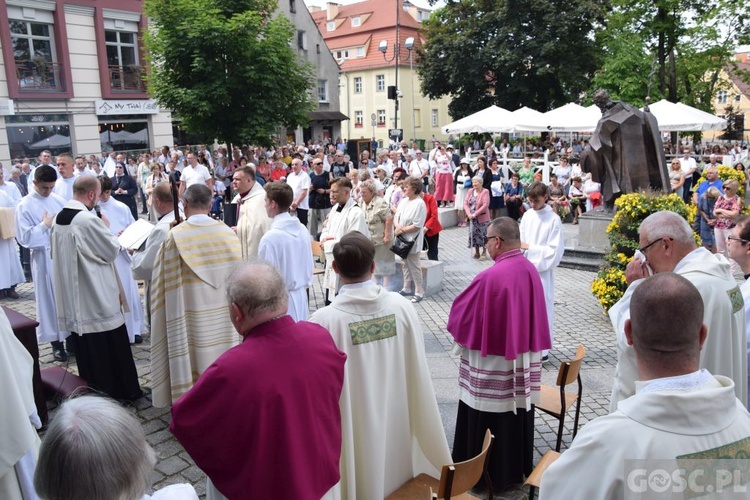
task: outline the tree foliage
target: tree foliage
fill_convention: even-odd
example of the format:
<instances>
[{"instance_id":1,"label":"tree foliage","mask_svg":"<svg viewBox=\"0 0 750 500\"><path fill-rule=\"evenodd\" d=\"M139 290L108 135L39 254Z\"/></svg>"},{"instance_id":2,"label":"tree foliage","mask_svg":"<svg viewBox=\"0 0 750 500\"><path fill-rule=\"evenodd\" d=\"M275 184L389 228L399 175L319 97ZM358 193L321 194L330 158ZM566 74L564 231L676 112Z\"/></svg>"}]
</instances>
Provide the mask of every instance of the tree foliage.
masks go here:
<instances>
[{"instance_id":1,"label":"tree foliage","mask_svg":"<svg viewBox=\"0 0 750 500\"><path fill-rule=\"evenodd\" d=\"M447 4L434 12L424 24L426 42L418 53L418 72L421 78L423 93L433 99L448 95L453 98L448 110L455 120L493 104L512 110L525 105L543 111L576 100L589 85L590 78L601 63L601 55L593 36L594 27L603 22L607 2L584 0L525 0L448 0Z\"/></svg>"},{"instance_id":2,"label":"tree foliage","mask_svg":"<svg viewBox=\"0 0 750 500\"><path fill-rule=\"evenodd\" d=\"M293 126L307 123L307 114L315 105L309 89L313 88L313 73L310 65L300 63L290 43L294 34L293 26L283 15L271 16L277 5L274 0L145 0L145 13L151 21L144 40L151 69L148 85L149 91L162 106L172 109L190 132L232 143L244 141L266 144L278 125Z\"/></svg>"},{"instance_id":3,"label":"tree foliage","mask_svg":"<svg viewBox=\"0 0 750 500\"><path fill-rule=\"evenodd\" d=\"M616 98L642 106L650 85L652 101L665 98L673 102L680 101L710 111L712 98L721 84L720 71L732 65L732 54L736 45L747 42L748 32L747 18L750 13L750 3L732 0L612 0L613 4L607 18L607 31L597 32L597 41L607 53L603 65L593 78L591 90L600 87L606 88Z\"/></svg>"}]
</instances>

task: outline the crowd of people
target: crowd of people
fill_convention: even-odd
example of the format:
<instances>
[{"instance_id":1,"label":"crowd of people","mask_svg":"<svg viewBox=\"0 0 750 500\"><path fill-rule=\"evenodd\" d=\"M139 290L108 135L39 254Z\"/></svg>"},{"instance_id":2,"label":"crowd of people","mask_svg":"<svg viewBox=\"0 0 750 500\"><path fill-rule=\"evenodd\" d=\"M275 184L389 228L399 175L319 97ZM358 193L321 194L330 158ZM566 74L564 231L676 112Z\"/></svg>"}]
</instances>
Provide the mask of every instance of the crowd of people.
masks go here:
<instances>
[{"instance_id":1,"label":"crowd of people","mask_svg":"<svg viewBox=\"0 0 750 500\"><path fill-rule=\"evenodd\" d=\"M528 155L506 174L491 143L475 161L436 141L428 153L403 142L391 151L362 152L354 162L333 143L325 151L296 146L209 151L204 147L163 149L132 160L116 153L94 158L41 154L34 169L11 183L0 181L0 205L14 209L13 238L0 239L0 284L10 299L24 278L22 249L26 249L35 287L38 342L51 344L56 362L74 357L81 377L102 395L70 399L58 410L40 446L35 430L41 427L31 395L31 357L15 339L4 313L0 312L0 383L14 388L0 415L7 424L0 488L10 498L197 498L190 485L176 485L148 496L155 458L136 420L117 404L144 397L129 345L151 339L151 400L154 407L172 407L171 431L207 477L207 498L385 498L418 473L438 476L442 465L476 456L488 428L495 437L486 487L499 491L523 482L533 469L535 405L541 401L541 368L554 344L555 270L563 255L562 220L596 207L596 188L565 152L546 185ZM640 226L639 258L627 265L628 292L610 313L617 338L618 365L613 385L611 415L588 424L542 482L541 497L555 498L569 477L603 471L587 498L605 497L623 473L622 463L600 458L623 452L616 446L601 446L604 431L617 443L632 440L631 420L643 422L651 429L634 458L661 458L655 450L676 417L650 413L642 407L678 408L682 415L700 407L707 417L698 443L688 421L668 441L674 453L749 452L746 310L750 294L732 278L729 257L745 272L750 271L750 222L740 218L736 182L717 183L715 166L708 164L691 198L714 233L717 254L696 246L691 226L672 212L657 212ZM456 210L474 257L494 260L455 298L446 324L461 362L456 430L451 454L427 366L422 329L415 305L425 299L420 259L438 259L441 209ZM316 244L325 256L325 306L309 314L308 290L312 283ZM140 216L155 223L141 244L123 248L117 237ZM675 190L689 186L681 163ZM395 279L399 259L404 279ZM710 213L702 209L711 195Z\"/></svg>"}]
</instances>

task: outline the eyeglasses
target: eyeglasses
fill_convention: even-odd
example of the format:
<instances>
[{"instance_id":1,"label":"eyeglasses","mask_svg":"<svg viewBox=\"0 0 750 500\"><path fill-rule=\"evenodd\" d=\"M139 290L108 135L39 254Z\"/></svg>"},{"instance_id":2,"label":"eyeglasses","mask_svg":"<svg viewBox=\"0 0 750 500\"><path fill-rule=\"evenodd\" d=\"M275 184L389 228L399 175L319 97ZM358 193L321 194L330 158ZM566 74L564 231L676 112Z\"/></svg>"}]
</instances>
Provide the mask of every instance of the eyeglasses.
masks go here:
<instances>
[{"instance_id":1,"label":"eyeglasses","mask_svg":"<svg viewBox=\"0 0 750 500\"><path fill-rule=\"evenodd\" d=\"M726 239L740 242L743 244L745 244L750 243L750 240L748 240L740 238L730 235L728 235Z\"/></svg>"},{"instance_id":2,"label":"eyeglasses","mask_svg":"<svg viewBox=\"0 0 750 500\"><path fill-rule=\"evenodd\" d=\"M655 244L663 240L665 238L658 238L655 240L643 247L638 249L640 252L645 254L646 250L648 249ZM671 241L674 239L672 238L666 238Z\"/></svg>"},{"instance_id":3,"label":"eyeglasses","mask_svg":"<svg viewBox=\"0 0 750 500\"><path fill-rule=\"evenodd\" d=\"M487 239L488 241L492 239L496 238L501 241L503 242L505 241L502 237L498 236L487 236Z\"/></svg>"}]
</instances>

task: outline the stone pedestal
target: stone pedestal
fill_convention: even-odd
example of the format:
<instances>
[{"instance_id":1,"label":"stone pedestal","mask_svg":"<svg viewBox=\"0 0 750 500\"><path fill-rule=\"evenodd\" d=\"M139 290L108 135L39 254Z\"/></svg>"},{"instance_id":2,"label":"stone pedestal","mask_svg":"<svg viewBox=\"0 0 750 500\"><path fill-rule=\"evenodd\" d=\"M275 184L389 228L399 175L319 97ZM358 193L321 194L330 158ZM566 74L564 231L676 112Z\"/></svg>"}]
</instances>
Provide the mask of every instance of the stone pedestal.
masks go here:
<instances>
[{"instance_id":1,"label":"stone pedestal","mask_svg":"<svg viewBox=\"0 0 750 500\"><path fill-rule=\"evenodd\" d=\"M589 248L598 250L604 252L609 252L610 245L606 231L607 226L611 223L614 214L606 212L593 211L582 214L579 218L578 248Z\"/></svg>"}]
</instances>

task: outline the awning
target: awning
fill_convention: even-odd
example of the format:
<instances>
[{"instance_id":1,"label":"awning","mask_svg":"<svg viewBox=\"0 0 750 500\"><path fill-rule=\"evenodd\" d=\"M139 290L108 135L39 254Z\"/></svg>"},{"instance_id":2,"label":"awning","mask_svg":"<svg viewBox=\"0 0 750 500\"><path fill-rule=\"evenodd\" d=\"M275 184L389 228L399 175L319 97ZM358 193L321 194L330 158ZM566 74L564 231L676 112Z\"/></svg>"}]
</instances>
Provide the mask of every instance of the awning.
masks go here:
<instances>
[{"instance_id":1,"label":"awning","mask_svg":"<svg viewBox=\"0 0 750 500\"><path fill-rule=\"evenodd\" d=\"M350 119L345 115L339 111L313 111L308 113L308 118L312 121L345 121Z\"/></svg>"}]
</instances>

